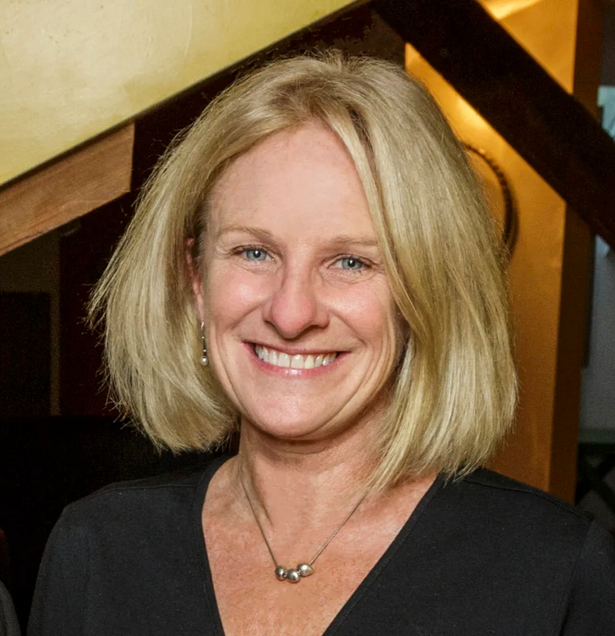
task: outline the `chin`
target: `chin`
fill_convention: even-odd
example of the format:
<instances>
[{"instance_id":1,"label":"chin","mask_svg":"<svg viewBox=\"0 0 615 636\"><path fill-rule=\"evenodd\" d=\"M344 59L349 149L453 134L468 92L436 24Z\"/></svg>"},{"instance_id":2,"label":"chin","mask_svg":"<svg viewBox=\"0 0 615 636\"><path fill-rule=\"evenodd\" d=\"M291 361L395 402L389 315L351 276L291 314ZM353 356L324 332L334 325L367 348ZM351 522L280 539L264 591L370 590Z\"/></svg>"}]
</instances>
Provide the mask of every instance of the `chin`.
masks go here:
<instances>
[{"instance_id":1,"label":"chin","mask_svg":"<svg viewBox=\"0 0 615 636\"><path fill-rule=\"evenodd\" d=\"M325 432L328 427L324 424L303 421L293 422L267 422L265 423L256 421L249 424L253 428L270 437L281 440L288 441L307 441L316 440L326 436Z\"/></svg>"},{"instance_id":2,"label":"chin","mask_svg":"<svg viewBox=\"0 0 615 636\"><path fill-rule=\"evenodd\" d=\"M314 441L325 438L331 433L333 428L338 429L332 417L323 416L317 418L313 412L302 417L296 413L272 418L271 413L261 416L255 414L244 419L244 424L261 433L276 439L287 441Z\"/></svg>"}]
</instances>

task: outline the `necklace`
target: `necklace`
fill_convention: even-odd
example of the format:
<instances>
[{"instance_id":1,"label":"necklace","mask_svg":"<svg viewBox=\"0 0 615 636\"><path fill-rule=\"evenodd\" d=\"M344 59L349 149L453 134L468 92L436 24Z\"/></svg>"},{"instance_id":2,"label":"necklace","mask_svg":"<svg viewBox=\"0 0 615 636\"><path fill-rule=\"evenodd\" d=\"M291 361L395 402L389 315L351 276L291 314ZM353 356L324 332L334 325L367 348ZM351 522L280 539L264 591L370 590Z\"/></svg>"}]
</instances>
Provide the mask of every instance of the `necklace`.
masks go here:
<instances>
[{"instance_id":1,"label":"necklace","mask_svg":"<svg viewBox=\"0 0 615 636\"><path fill-rule=\"evenodd\" d=\"M298 583L304 577L310 576L314 572L313 565L316 560L328 545L332 541L358 508L363 501L367 493L364 494L354 506L349 513L308 562L301 563L295 568L286 568L280 565L275 556L258 517L242 478L240 474L240 481L246 497L258 527L266 545L275 567L275 575L278 580L283 581L285 580L292 583Z\"/></svg>"}]
</instances>

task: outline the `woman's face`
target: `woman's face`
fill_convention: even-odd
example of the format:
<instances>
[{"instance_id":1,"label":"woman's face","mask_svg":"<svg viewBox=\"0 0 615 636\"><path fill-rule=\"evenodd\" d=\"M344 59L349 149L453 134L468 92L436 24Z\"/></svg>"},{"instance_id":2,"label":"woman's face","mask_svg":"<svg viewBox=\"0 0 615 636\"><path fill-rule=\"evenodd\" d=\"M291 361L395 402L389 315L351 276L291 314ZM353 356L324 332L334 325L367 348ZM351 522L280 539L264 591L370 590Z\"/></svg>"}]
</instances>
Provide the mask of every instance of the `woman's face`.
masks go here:
<instances>
[{"instance_id":1,"label":"woman's face","mask_svg":"<svg viewBox=\"0 0 615 636\"><path fill-rule=\"evenodd\" d=\"M296 130L276 134L239 158L224 174L212 193L211 216L204 245L204 281L195 276L194 287L199 315L205 323L209 360L227 393L242 414L243 422L273 436L290 440L317 440L378 416L383 388L390 379L397 355L394 304L362 186L351 159L340 140L320 123L310 123Z\"/></svg>"}]
</instances>

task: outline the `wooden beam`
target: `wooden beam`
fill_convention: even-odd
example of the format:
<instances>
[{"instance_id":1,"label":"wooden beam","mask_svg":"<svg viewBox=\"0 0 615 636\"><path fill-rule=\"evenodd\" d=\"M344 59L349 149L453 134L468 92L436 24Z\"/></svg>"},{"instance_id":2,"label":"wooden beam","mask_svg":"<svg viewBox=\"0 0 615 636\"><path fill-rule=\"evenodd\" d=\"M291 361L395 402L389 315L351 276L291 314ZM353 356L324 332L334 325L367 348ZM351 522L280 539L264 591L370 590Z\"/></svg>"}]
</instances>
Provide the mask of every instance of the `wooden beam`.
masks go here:
<instances>
[{"instance_id":1,"label":"wooden beam","mask_svg":"<svg viewBox=\"0 0 615 636\"><path fill-rule=\"evenodd\" d=\"M89 143L6 186L0 190L0 255L95 209L115 199L130 190L134 133L134 124L129 124Z\"/></svg>"},{"instance_id":2,"label":"wooden beam","mask_svg":"<svg viewBox=\"0 0 615 636\"><path fill-rule=\"evenodd\" d=\"M436 2L432 0L373 0L374 9L443 76L579 214L593 230L615 249L615 144L585 109L572 97L474 0L454 0L450 2Z\"/></svg>"}]
</instances>

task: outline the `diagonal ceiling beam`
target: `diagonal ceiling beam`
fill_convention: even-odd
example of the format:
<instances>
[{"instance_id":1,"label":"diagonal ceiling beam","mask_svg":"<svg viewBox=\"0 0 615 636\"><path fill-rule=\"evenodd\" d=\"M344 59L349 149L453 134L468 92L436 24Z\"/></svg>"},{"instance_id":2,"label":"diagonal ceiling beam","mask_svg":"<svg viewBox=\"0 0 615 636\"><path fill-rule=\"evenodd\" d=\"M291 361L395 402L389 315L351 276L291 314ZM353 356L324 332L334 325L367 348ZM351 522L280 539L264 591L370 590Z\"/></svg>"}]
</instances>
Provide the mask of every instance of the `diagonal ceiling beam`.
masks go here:
<instances>
[{"instance_id":1,"label":"diagonal ceiling beam","mask_svg":"<svg viewBox=\"0 0 615 636\"><path fill-rule=\"evenodd\" d=\"M570 95L474 0L435 1L431 0L374 0L372 5L385 21L418 50L421 54L579 214L593 230L615 249L615 144L579 102Z\"/></svg>"},{"instance_id":2,"label":"diagonal ceiling beam","mask_svg":"<svg viewBox=\"0 0 615 636\"><path fill-rule=\"evenodd\" d=\"M0 189L0 256L121 196L130 191L134 134L134 124L127 124L94 140L63 157L46 165Z\"/></svg>"}]
</instances>

